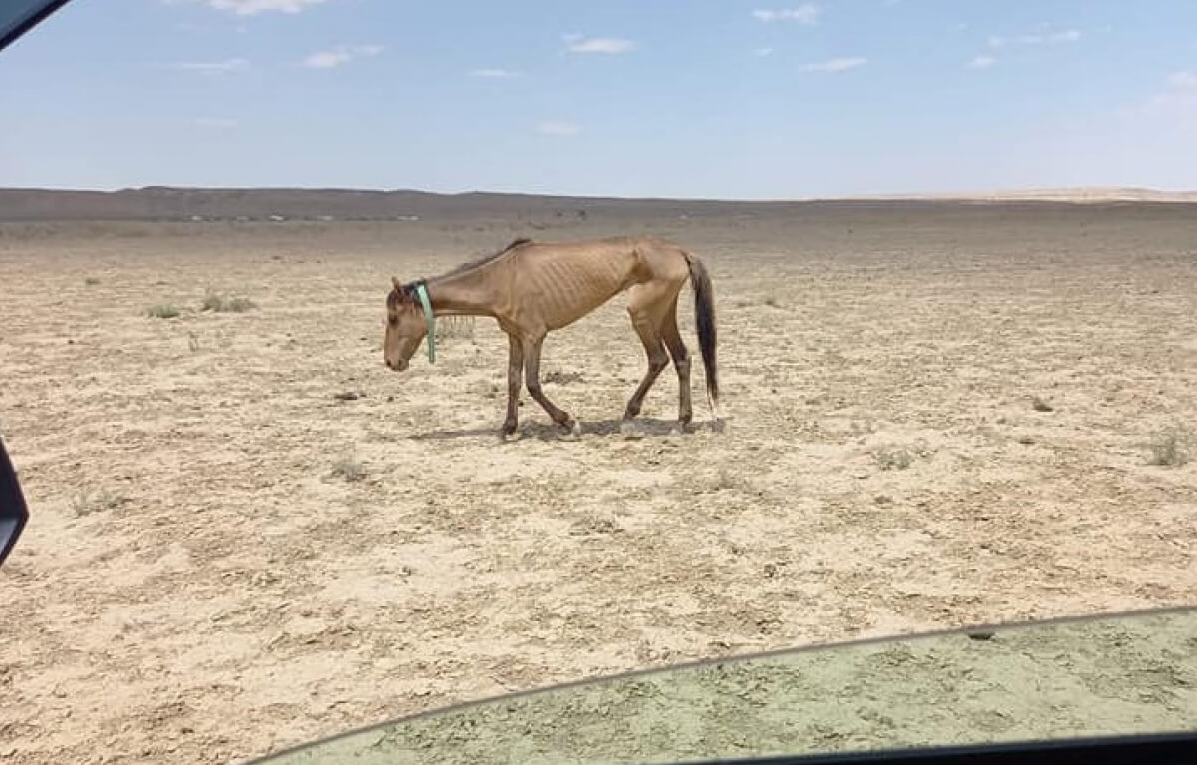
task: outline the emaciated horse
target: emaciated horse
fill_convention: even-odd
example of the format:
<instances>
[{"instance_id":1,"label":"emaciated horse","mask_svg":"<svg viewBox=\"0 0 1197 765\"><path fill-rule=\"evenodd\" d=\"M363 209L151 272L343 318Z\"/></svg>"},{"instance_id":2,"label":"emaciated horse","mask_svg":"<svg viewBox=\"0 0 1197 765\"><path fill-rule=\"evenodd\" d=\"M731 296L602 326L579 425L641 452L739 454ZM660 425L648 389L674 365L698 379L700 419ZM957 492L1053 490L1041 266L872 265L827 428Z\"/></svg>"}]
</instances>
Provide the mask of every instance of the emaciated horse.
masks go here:
<instances>
[{"instance_id":1,"label":"emaciated horse","mask_svg":"<svg viewBox=\"0 0 1197 765\"><path fill-rule=\"evenodd\" d=\"M383 350L386 365L397 372L405 370L422 340L428 335L430 361L434 361L435 317L443 314L494 317L509 338L508 401L502 432L505 436L515 433L521 378L525 379L529 393L558 425L575 434L580 431L577 421L545 397L539 378L541 348L547 333L574 323L624 290L628 293L627 312L647 354L648 370L624 409L623 421L627 426L639 413L647 393L671 357L679 380L678 426L687 430L692 419L689 354L677 327L677 297L689 277L695 300L696 327L705 370L708 399L715 418L719 420L716 350L717 337L712 282L702 261L672 242L649 237L623 237L570 243L542 243L520 238L493 255L465 264L439 276L403 283L395 277L386 301L387 316Z\"/></svg>"}]
</instances>

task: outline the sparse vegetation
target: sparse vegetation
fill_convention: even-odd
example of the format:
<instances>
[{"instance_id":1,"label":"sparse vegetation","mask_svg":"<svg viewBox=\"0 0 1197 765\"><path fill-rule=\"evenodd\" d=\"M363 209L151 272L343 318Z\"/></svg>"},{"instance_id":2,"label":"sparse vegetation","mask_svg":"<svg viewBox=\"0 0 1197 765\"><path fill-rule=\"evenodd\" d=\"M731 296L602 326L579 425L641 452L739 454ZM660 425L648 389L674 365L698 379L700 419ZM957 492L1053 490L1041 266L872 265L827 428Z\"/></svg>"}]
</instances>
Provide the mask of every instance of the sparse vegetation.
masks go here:
<instances>
[{"instance_id":1,"label":"sparse vegetation","mask_svg":"<svg viewBox=\"0 0 1197 765\"><path fill-rule=\"evenodd\" d=\"M153 305L147 310L147 314L153 318L168 319L175 318L181 315L181 310L177 305L167 303Z\"/></svg>"},{"instance_id":2,"label":"sparse vegetation","mask_svg":"<svg viewBox=\"0 0 1197 765\"><path fill-rule=\"evenodd\" d=\"M1155 466L1178 467L1187 464L1191 457L1191 446L1193 439L1193 434L1188 429L1178 426L1173 426L1159 433L1150 444L1151 455L1148 463Z\"/></svg>"},{"instance_id":3,"label":"sparse vegetation","mask_svg":"<svg viewBox=\"0 0 1197 765\"><path fill-rule=\"evenodd\" d=\"M877 431L877 426L874 420L869 418L862 421L852 420L849 425L849 432L854 436L866 436Z\"/></svg>"},{"instance_id":4,"label":"sparse vegetation","mask_svg":"<svg viewBox=\"0 0 1197 765\"><path fill-rule=\"evenodd\" d=\"M85 285L90 286L95 286L100 284L101 280L97 277L86 277L84 280Z\"/></svg>"},{"instance_id":5,"label":"sparse vegetation","mask_svg":"<svg viewBox=\"0 0 1197 765\"><path fill-rule=\"evenodd\" d=\"M885 446L874 449L872 454L879 467L883 470L905 470L914 462L914 455L905 448Z\"/></svg>"},{"instance_id":6,"label":"sparse vegetation","mask_svg":"<svg viewBox=\"0 0 1197 765\"><path fill-rule=\"evenodd\" d=\"M436 336L438 341L457 338L473 340L475 329L475 316L444 316L437 321Z\"/></svg>"},{"instance_id":7,"label":"sparse vegetation","mask_svg":"<svg viewBox=\"0 0 1197 765\"><path fill-rule=\"evenodd\" d=\"M1037 395L1032 397L1032 408L1038 412L1050 412L1054 411L1054 406L1041 397Z\"/></svg>"},{"instance_id":8,"label":"sparse vegetation","mask_svg":"<svg viewBox=\"0 0 1197 765\"><path fill-rule=\"evenodd\" d=\"M580 383L584 381L582 374L578 372L568 372L552 371L543 376L543 382L552 384L563 385L574 383Z\"/></svg>"},{"instance_id":9,"label":"sparse vegetation","mask_svg":"<svg viewBox=\"0 0 1197 765\"><path fill-rule=\"evenodd\" d=\"M242 313L256 308L256 304L248 298L236 296L231 296L208 289L201 303L201 311L210 311L218 313L230 312L235 313Z\"/></svg>"},{"instance_id":10,"label":"sparse vegetation","mask_svg":"<svg viewBox=\"0 0 1197 765\"><path fill-rule=\"evenodd\" d=\"M352 482L360 481L366 477L367 473L365 466L351 454L343 457L334 463L331 472L331 476L344 479L345 481Z\"/></svg>"},{"instance_id":11,"label":"sparse vegetation","mask_svg":"<svg viewBox=\"0 0 1197 765\"><path fill-rule=\"evenodd\" d=\"M595 513L585 513L575 520L569 533L574 536L609 535L621 533L625 530L612 518L599 515Z\"/></svg>"},{"instance_id":12,"label":"sparse vegetation","mask_svg":"<svg viewBox=\"0 0 1197 765\"><path fill-rule=\"evenodd\" d=\"M905 470L913 464L916 458L925 458L931 454L931 449L921 441L910 447L891 445L881 445L872 449L871 453L878 466L883 470Z\"/></svg>"},{"instance_id":13,"label":"sparse vegetation","mask_svg":"<svg viewBox=\"0 0 1197 765\"><path fill-rule=\"evenodd\" d=\"M201 345L199 337L195 332L188 332L188 347L191 352L197 352L201 349Z\"/></svg>"},{"instance_id":14,"label":"sparse vegetation","mask_svg":"<svg viewBox=\"0 0 1197 765\"><path fill-rule=\"evenodd\" d=\"M706 490L709 494L737 490L744 491L749 489L748 481L740 474L732 469L722 466L715 474L710 476L707 482Z\"/></svg>"},{"instance_id":15,"label":"sparse vegetation","mask_svg":"<svg viewBox=\"0 0 1197 765\"><path fill-rule=\"evenodd\" d=\"M84 517L99 512L109 511L117 507L126 501L124 497L107 489L101 489L95 492L87 491L80 492L71 499L71 507L77 517Z\"/></svg>"}]
</instances>

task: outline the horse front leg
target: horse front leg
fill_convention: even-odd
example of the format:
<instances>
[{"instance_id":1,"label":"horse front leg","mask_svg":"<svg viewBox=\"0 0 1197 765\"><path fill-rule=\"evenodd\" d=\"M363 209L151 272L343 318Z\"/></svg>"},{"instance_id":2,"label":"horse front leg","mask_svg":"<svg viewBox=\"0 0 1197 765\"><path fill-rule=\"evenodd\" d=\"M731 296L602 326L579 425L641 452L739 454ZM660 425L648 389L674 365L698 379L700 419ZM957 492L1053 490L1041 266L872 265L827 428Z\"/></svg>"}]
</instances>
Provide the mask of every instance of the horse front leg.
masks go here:
<instances>
[{"instance_id":1,"label":"horse front leg","mask_svg":"<svg viewBox=\"0 0 1197 765\"><path fill-rule=\"evenodd\" d=\"M508 393L506 418L502 427L502 435L506 437L514 434L518 425L518 414L519 398L524 366L524 352L522 343L513 335L509 335Z\"/></svg>"},{"instance_id":2,"label":"horse front leg","mask_svg":"<svg viewBox=\"0 0 1197 765\"><path fill-rule=\"evenodd\" d=\"M544 395L539 378L539 367L541 351L544 337L540 337L526 342L524 351L525 361L526 384L530 395L545 410L555 423L564 428L572 434L577 436L580 432L580 425L567 413L556 406Z\"/></svg>"}]
</instances>

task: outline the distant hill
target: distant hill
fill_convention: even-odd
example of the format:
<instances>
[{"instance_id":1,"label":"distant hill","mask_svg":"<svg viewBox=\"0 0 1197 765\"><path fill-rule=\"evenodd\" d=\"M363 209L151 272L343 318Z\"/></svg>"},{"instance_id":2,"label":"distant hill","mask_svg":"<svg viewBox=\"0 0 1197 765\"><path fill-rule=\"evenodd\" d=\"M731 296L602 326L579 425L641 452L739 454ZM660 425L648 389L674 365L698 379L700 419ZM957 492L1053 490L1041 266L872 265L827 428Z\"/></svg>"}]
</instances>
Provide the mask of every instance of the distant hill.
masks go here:
<instances>
[{"instance_id":1,"label":"distant hill","mask_svg":"<svg viewBox=\"0 0 1197 765\"><path fill-rule=\"evenodd\" d=\"M1048 201L1077 203L1144 202L1188 203L1197 202L1197 191L1163 191L1145 188L1125 187L1066 187L1058 188L1024 189L933 194L874 196L869 199L946 200L1011 202L1032 201Z\"/></svg>"},{"instance_id":2,"label":"distant hill","mask_svg":"<svg viewBox=\"0 0 1197 765\"><path fill-rule=\"evenodd\" d=\"M583 217L601 211L609 216L624 213L690 214L717 207L722 214L740 207L747 209L754 203L736 203L565 197L477 192L458 194L440 194L407 190L385 191L341 189L237 189L150 187L109 192L30 189L0 189L0 221L133 220L241 219L256 220L287 219L384 220L407 219L463 220L491 216Z\"/></svg>"},{"instance_id":3,"label":"distant hill","mask_svg":"<svg viewBox=\"0 0 1197 765\"><path fill-rule=\"evenodd\" d=\"M114 191L0 189L0 221L137 220L223 220L320 219L355 220L431 219L447 221L524 215L555 218L582 217L598 212L609 218L623 214L672 216L761 212L782 207L883 203L1004 202L1197 202L1197 192L1161 192L1143 189L1058 189L930 195L896 195L835 199L756 202L549 196L480 192L441 194L410 190L258 188L248 189L149 187Z\"/></svg>"}]
</instances>

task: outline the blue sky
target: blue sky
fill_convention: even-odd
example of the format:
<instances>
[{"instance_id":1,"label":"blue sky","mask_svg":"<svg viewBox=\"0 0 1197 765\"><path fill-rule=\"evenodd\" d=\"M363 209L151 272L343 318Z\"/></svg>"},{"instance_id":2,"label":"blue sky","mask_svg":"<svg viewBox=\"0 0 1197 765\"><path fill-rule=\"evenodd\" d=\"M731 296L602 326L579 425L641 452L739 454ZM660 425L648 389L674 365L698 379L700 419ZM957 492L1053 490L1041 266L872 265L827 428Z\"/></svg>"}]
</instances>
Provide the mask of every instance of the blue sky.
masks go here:
<instances>
[{"instance_id":1,"label":"blue sky","mask_svg":"<svg viewBox=\"0 0 1197 765\"><path fill-rule=\"evenodd\" d=\"M1036 0L832 0L780 3L752 0L562 0L499 2L367 0L76 0L0 56L0 185L112 189L149 185L343 187L758 199L1082 185L1123 185L1197 190L1197 3Z\"/></svg>"}]
</instances>

